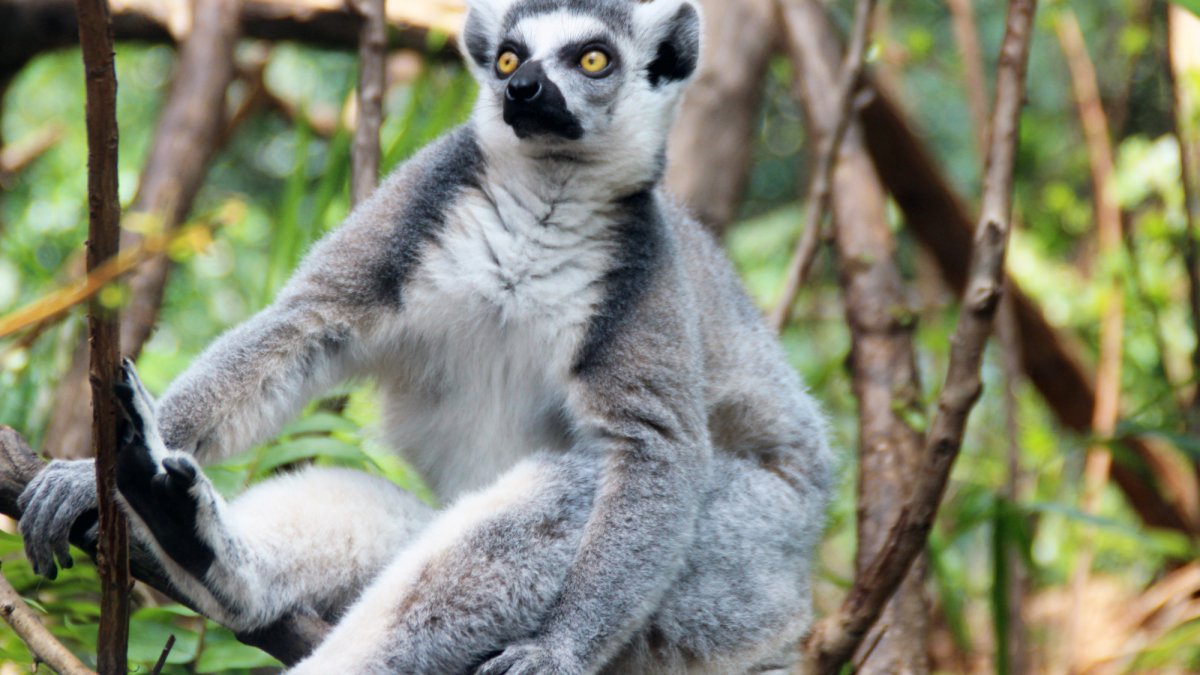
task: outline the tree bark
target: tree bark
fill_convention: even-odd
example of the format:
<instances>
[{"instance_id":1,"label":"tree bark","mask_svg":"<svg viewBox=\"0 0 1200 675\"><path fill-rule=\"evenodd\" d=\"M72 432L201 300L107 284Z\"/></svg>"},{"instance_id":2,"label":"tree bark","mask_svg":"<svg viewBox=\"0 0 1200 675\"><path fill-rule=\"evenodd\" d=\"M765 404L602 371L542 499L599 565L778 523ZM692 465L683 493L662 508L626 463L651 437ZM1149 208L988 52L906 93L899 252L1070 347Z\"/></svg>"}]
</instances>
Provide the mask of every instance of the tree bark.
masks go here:
<instances>
[{"instance_id":1,"label":"tree bark","mask_svg":"<svg viewBox=\"0 0 1200 675\"><path fill-rule=\"evenodd\" d=\"M88 320L90 344L89 372L93 398L91 432L96 474L99 515L97 571L101 584L99 631L97 641L97 664L100 675L124 675L126 671L130 605L129 542L127 521L117 502L115 489L118 440L118 405L112 392L120 371L119 317L96 297L89 303ZM86 83L86 124L87 128L89 229L86 260L89 275L118 254L120 234L120 212L117 165L118 135L116 115L116 78L111 27L106 0L77 0L77 9Z\"/></svg>"},{"instance_id":2,"label":"tree bark","mask_svg":"<svg viewBox=\"0 0 1200 675\"><path fill-rule=\"evenodd\" d=\"M703 224L715 233L721 234L737 214L749 168L768 63L779 38L776 0L700 0L705 18L704 53L697 76L687 92L668 143L667 186Z\"/></svg>"},{"instance_id":3,"label":"tree bark","mask_svg":"<svg viewBox=\"0 0 1200 675\"><path fill-rule=\"evenodd\" d=\"M863 574L880 549L892 521L910 497L912 477L919 472L924 441L921 432L908 425L903 416L921 411L921 392L912 341L914 317L906 307L903 283L894 259L895 243L886 220L886 196L863 142L861 129L856 121L850 124L833 175L834 240L838 253L839 279L852 340L850 359L854 392L859 404L858 546L855 576ZM874 630L862 640L864 647L855 658L857 673L925 673L930 669L926 652L929 609L924 590L925 558L921 556L887 605ZM806 117L813 136L821 138L835 132L839 111L827 93L837 88L839 58L835 40L816 40L810 32L823 21L823 8L814 0L786 0L783 4L786 33Z\"/></svg>"},{"instance_id":4,"label":"tree bark","mask_svg":"<svg viewBox=\"0 0 1200 675\"><path fill-rule=\"evenodd\" d=\"M194 0L193 29L181 47L174 80L160 116L136 198L129 210L129 218L141 218L151 231L169 234L185 219L202 184L225 122L225 92L234 75L234 52L239 34L238 17L241 0ZM91 394L88 389L85 346L80 344L54 395L58 404L47 429L46 447L53 457L72 458L89 457L87 439L87 412ZM163 252L141 265L130 279L130 300L124 311L120 327L123 352L135 360L156 324L171 267L171 261ZM121 244L128 249L137 246L143 237L126 229Z\"/></svg>"}]
</instances>

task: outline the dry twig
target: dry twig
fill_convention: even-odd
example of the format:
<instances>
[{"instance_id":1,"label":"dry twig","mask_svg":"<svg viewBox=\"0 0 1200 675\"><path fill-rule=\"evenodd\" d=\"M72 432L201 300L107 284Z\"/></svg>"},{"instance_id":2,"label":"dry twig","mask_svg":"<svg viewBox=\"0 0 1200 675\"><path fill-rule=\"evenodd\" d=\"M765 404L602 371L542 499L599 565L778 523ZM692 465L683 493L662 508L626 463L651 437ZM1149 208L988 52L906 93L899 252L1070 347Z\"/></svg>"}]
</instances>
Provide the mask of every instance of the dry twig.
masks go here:
<instances>
[{"instance_id":1,"label":"dry twig","mask_svg":"<svg viewBox=\"0 0 1200 675\"><path fill-rule=\"evenodd\" d=\"M996 99L980 215L962 310L954 332L948 371L927 441L927 459L908 505L902 509L874 561L857 578L840 610L817 625L808 643L809 667L816 673L834 673L845 663L905 575L913 559L922 551L944 492L949 473L960 448L967 419L981 392L980 366L1002 292L1011 207L1013 173L1026 66L1036 0L1011 0L997 77Z\"/></svg>"},{"instance_id":2,"label":"dry twig","mask_svg":"<svg viewBox=\"0 0 1200 675\"><path fill-rule=\"evenodd\" d=\"M804 218L804 230L796 245L786 276L783 295L769 317L769 324L779 333L788 323L796 297L810 270L818 246L822 219L827 208L832 188L832 176L842 142L852 121L856 116L854 109L855 94L858 90L863 76L865 52L869 37L871 17L877 0L856 0L855 19L851 38L838 79L836 92L837 110L836 125L827 133L821 134L805 205Z\"/></svg>"}]
</instances>

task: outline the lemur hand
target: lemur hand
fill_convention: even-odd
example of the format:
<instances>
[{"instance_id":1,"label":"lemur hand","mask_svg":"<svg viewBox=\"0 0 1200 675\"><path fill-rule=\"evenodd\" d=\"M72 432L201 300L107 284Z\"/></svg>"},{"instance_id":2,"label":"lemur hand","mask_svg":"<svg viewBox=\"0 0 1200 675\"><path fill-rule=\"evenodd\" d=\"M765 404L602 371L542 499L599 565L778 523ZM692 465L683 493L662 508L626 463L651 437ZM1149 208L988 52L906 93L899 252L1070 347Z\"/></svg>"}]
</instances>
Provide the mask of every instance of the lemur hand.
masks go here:
<instances>
[{"instance_id":1,"label":"lemur hand","mask_svg":"<svg viewBox=\"0 0 1200 675\"><path fill-rule=\"evenodd\" d=\"M57 575L56 559L59 566L69 568L73 563L69 550L69 539L72 531L81 531L91 540L96 538L97 500L94 459L68 461L54 460L26 486L18 501L23 513L18 526L25 541L26 554L36 573L53 580Z\"/></svg>"}]
</instances>

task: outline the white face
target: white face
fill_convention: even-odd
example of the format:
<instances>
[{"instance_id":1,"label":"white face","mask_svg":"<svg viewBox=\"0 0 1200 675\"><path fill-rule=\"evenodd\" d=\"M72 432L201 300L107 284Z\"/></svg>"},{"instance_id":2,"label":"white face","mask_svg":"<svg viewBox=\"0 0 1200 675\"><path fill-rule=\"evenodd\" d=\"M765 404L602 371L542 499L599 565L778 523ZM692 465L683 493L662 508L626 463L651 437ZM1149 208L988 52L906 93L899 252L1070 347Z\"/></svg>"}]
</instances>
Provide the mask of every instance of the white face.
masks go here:
<instances>
[{"instance_id":1,"label":"white face","mask_svg":"<svg viewBox=\"0 0 1200 675\"><path fill-rule=\"evenodd\" d=\"M699 50L699 16L688 0L656 0L650 3L627 0L479 0L472 3L463 42L468 62L481 86L475 118L481 138L514 142L528 156L550 155L588 160L603 157L629 163L652 165L660 163L677 102L695 69Z\"/></svg>"}]
</instances>

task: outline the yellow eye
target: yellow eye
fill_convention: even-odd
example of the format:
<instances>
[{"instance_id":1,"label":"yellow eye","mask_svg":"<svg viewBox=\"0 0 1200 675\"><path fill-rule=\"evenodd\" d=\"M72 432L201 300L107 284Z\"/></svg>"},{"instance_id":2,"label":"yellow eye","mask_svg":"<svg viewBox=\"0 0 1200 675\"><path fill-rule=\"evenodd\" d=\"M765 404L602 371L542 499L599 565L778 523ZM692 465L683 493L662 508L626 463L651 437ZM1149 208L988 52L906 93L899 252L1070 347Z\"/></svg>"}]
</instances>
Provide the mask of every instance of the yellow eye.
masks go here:
<instances>
[{"instance_id":1,"label":"yellow eye","mask_svg":"<svg viewBox=\"0 0 1200 675\"><path fill-rule=\"evenodd\" d=\"M593 74L603 71L609 64L609 57L602 51L595 49L587 52L580 58L580 66L585 72Z\"/></svg>"},{"instance_id":2,"label":"yellow eye","mask_svg":"<svg viewBox=\"0 0 1200 675\"><path fill-rule=\"evenodd\" d=\"M510 75L517 69L520 63L520 59L513 51L506 51L499 56L496 62L496 68L499 73L505 76Z\"/></svg>"}]
</instances>

